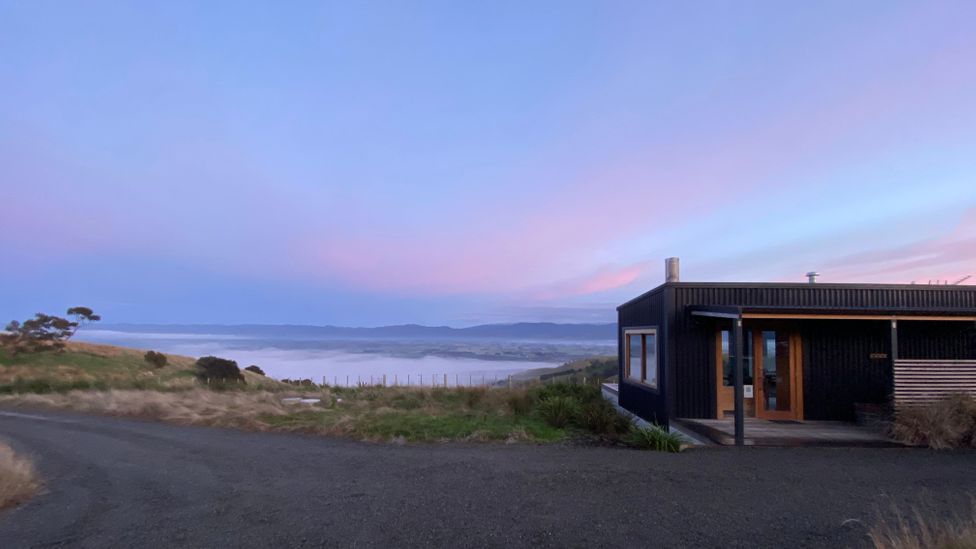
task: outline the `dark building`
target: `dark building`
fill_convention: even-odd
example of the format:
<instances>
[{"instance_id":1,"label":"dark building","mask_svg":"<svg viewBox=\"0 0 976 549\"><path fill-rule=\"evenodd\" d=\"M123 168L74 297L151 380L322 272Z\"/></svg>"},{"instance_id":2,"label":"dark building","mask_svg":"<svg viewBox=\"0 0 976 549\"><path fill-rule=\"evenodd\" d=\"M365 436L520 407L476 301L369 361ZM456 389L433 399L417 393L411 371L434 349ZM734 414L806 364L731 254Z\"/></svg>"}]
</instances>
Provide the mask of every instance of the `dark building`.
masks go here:
<instances>
[{"instance_id":1,"label":"dark building","mask_svg":"<svg viewBox=\"0 0 976 549\"><path fill-rule=\"evenodd\" d=\"M780 420L854 420L856 405L900 406L929 401L959 391L976 395L976 287L956 285L898 285L828 284L812 283L690 283L678 281L677 259L669 260L666 283L618 307L619 404L643 418L665 426L677 418L733 418L735 411L736 363L741 368L741 416Z\"/></svg>"}]
</instances>

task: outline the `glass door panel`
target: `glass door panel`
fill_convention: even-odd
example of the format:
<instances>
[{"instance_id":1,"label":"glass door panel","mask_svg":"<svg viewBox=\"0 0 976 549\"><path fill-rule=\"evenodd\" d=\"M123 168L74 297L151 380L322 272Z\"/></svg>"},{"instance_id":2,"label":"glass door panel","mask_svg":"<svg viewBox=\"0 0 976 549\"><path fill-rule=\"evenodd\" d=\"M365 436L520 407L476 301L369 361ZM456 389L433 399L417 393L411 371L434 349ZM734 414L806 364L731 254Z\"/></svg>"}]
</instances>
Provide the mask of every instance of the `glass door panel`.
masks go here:
<instances>
[{"instance_id":1,"label":"glass door panel","mask_svg":"<svg viewBox=\"0 0 976 549\"><path fill-rule=\"evenodd\" d=\"M797 385L798 357L794 356L794 349L799 348L793 341L796 336L785 330L763 330L756 337L758 350L756 376L758 399L758 416L773 419L799 419L799 399L801 394Z\"/></svg>"}]
</instances>

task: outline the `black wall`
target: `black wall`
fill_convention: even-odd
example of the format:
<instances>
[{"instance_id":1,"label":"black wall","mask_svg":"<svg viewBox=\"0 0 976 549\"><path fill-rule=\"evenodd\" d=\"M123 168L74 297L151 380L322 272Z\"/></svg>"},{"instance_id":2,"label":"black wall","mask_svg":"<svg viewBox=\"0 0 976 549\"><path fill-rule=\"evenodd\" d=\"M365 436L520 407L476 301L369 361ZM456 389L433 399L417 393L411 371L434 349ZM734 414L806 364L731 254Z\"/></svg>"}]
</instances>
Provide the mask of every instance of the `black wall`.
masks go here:
<instances>
[{"instance_id":1,"label":"black wall","mask_svg":"<svg viewBox=\"0 0 976 549\"><path fill-rule=\"evenodd\" d=\"M666 331L663 324L664 294L663 289L646 294L631 302L626 307L618 309L618 360L619 404L646 420L667 426L668 418L668 399L664 389L668 387L668 377L665 365L667 358ZM623 330L631 327L658 327L658 391L643 385L627 382L623 368L624 364Z\"/></svg>"},{"instance_id":2,"label":"black wall","mask_svg":"<svg viewBox=\"0 0 976 549\"><path fill-rule=\"evenodd\" d=\"M619 327L660 325L661 393L653 393L623 380L621 347L620 403L644 418L666 421L668 417L714 418L714 336L717 322L730 326L730 321L692 317L690 308L696 306L731 306L789 308L817 308L841 310L882 309L902 310L921 309L976 310L976 288L963 286L872 286L825 284L718 284L676 283L663 285L625 304L618 308ZM883 402L890 392L891 362L885 358L871 358L871 354L884 355L889 352L890 324L882 321L802 321L796 324L803 337L804 380L804 412L807 419L851 419L855 402ZM899 353L902 358L976 358L976 326L970 322L899 321Z\"/></svg>"},{"instance_id":3,"label":"black wall","mask_svg":"<svg viewBox=\"0 0 976 549\"><path fill-rule=\"evenodd\" d=\"M936 360L957 359L976 360L976 323L970 322L951 322L909 321L903 320L898 322L899 357L905 359L931 359Z\"/></svg>"},{"instance_id":4,"label":"black wall","mask_svg":"<svg viewBox=\"0 0 976 549\"><path fill-rule=\"evenodd\" d=\"M803 381L804 419L817 420L854 420L854 403L885 403L891 391L891 363L888 357L890 346L890 323L882 321L869 321L830 320L826 321L803 321L796 324L803 342Z\"/></svg>"}]
</instances>

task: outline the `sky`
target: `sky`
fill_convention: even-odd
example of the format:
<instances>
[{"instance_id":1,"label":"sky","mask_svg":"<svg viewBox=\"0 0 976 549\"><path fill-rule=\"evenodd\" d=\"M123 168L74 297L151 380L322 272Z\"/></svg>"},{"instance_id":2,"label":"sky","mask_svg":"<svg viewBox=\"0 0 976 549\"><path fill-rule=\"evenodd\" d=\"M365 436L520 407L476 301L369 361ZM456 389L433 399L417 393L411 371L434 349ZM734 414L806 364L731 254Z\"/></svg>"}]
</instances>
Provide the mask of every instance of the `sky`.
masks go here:
<instances>
[{"instance_id":1,"label":"sky","mask_svg":"<svg viewBox=\"0 0 976 549\"><path fill-rule=\"evenodd\" d=\"M819 270L822 282L955 282L976 269L976 1L668 2L634 1L348 2L0 1L0 320L87 304L108 322L333 324L371 326L401 323L463 325L514 321L613 322L615 306L663 282L665 257L680 256L685 281L804 281L806 271Z\"/></svg>"}]
</instances>

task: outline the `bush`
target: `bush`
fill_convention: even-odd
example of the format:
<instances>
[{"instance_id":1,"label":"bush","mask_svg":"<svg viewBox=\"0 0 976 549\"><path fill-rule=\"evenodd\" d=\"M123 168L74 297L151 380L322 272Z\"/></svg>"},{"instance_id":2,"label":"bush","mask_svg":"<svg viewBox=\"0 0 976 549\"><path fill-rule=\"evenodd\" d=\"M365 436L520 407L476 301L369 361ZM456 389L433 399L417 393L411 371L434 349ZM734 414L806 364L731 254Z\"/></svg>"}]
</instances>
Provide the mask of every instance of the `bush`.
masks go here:
<instances>
[{"instance_id":1,"label":"bush","mask_svg":"<svg viewBox=\"0 0 976 549\"><path fill-rule=\"evenodd\" d=\"M592 385L582 385L563 383L557 383L539 387L536 391L537 398L541 401L554 397L568 397L577 401L578 403L583 404L599 400L603 400L600 388Z\"/></svg>"},{"instance_id":2,"label":"bush","mask_svg":"<svg viewBox=\"0 0 976 549\"><path fill-rule=\"evenodd\" d=\"M560 428L564 427L575 421L579 414L579 403L575 398L568 396L551 396L540 401L537 408L538 411L543 420L553 427Z\"/></svg>"},{"instance_id":3,"label":"bush","mask_svg":"<svg viewBox=\"0 0 976 549\"><path fill-rule=\"evenodd\" d=\"M614 435L627 433L631 428L632 425L629 420L618 412L613 405L605 400L601 399L602 400L590 402L582 406L580 417L580 425L593 433L601 435Z\"/></svg>"},{"instance_id":4,"label":"bush","mask_svg":"<svg viewBox=\"0 0 976 549\"><path fill-rule=\"evenodd\" d=\"M245 370L248 371L255 373L259 375L263 376L267 375L265 373L259 366L255 365L251 365L247 367L246 366Z\"/></svg>"},{"instance_id":5,"label":"bush","mask_svg":"<svg viewBox=\"0 0 976 549\"><path fill-rule=\"evenodd\" d=\"M506 404L513 415L518 416L524 416L531 413L535 399L531 393L524 391L519 391L508 396L506 400Z\"/></svg>"},{"instance_id":6,"label":"bush","mask_svg":"<svg viewBox=\"0 0 976 549\"><path fill-rule=\"evenodd\" d=\"M937 449L972 447L976 448L976 399L964 394L957 394L928 405L901 409L896 414L889 433L893 438L903 443L926 446Z\"/></svg>"},{"instance_id":7,"label":"bush","mask_svg":"<svg viewBox=\"0 0 976 549\"><path fill-rule=\"evenodd\" d=\"M215 382L225 383L227 382L242 383L246 382L236 362L231 360L210 356L199 358L195 364L196 376L201 381L210 383Z\"/></svg>"},{"instance_id":8,"label":"bush","mask_svg":"<svg viewBox=\"0 0 976 549\"><path fill-rule=\"evenodd\" d=\"M151 366L158 369L164 367L167 363L167 358L165 354L151 350L146 352L144 356L144 360Z\"/></svg>"},{"instance_id":9,"label":"bush","mask_svg":"<svg viewBox=\"0 0 976 549\"><path fill-rule=\"evenodd\" d=\"M673 433L668 432L657 426L648 428L638 427L633 427L624 439L625 443L634 448L669 452L676 452L680 451L681 441L680 437Z\"/></svg>"}]
</instances>

